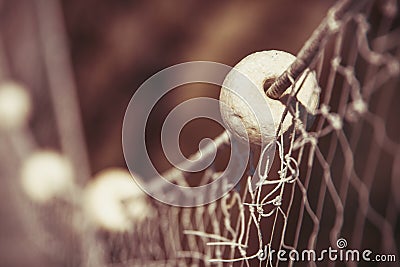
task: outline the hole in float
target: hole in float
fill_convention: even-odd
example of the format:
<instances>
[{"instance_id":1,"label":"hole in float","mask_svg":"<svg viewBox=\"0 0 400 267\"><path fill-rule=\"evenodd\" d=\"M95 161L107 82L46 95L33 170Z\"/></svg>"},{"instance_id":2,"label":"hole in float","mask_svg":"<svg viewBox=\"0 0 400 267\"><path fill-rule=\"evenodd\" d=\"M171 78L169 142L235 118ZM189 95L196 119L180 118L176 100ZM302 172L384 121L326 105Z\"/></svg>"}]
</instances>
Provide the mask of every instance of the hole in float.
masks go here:
<instances>
[{"instance_id":1,"label":"hole in float","mask_svg":"<svg viewBox=\"0 0 400 267\"><path fill-rule=\"evenodd\" d=\"M264 92L268 92L267 91L276 80L277 78L276 76L272 76L274 77L267 78L264 82L263 86Z\"/></svg>"}]
</instances>

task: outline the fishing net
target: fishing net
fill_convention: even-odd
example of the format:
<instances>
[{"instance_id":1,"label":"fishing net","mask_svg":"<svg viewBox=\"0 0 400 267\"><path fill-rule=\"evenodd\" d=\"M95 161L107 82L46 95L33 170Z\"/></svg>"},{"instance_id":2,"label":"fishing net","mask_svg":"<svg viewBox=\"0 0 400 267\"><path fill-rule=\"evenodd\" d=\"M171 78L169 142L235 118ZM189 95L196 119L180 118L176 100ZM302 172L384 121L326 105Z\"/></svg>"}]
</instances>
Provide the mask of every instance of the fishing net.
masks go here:
<instances>
[{"instance_id":1,"label":"fishing net","mask_svg":"<svg viewBox=\"0 0 400 267\"><path fill-rule=\"evenodd\" d=\"M398 89L400 66L400 33L397 1L339 1L328 13L325 19L317 29L298 57L302 61L287 73L286 80L293 84L293 94L302 89L300 75L315 73L321 90L320 101L313 125L310 129L306 129L298 121L296 110L287 110L295 116L293 123L297 126L293 135L277 137L275 157L268 172L268 147L243 162L249 166L239 185L220 199L207 205L190 208L174 207L148 199L153 214L139 223L134 223L130 230L117 233L105 230L96 231L85 225L70 225L71 220L76 224L82 214L64 202L31 208L21 204L19 208L27 214L35 209L35 221L29 228L31 232L41 232L37 245L64 263L98 266L102 264L109 266L273 266L306 264L316 265L315 261L280 260L272 251L285 250L312 250L319 251L329 248L369 249L376 254L395 255L398 260L399 246L399 214L400 200L397 190L400 186L400 127L398 123L400 93ZM12 136L8 144L11 149L19 149L19 156L29 145L21 146L20 140L30 140L29 136ZM212 165L202 174L201 184L211 183L220 173ZM256 171L261 179L258 187L252 187L251 177ZM190 184L191 175L180 175L176 183ZM69 125L60 125L60 132L68 142ZM218 153L230 153L226 143L222 143ZM356 261L343 261L339 263L331 261L331 265L340 264L357 265ZM58 100L57 106L63 106L63 101L68 101L68 97ZM50 239L53 249L45 248ZM82 159L76 159L78 165L82 165Z\"/></svg>"}]
</instances>

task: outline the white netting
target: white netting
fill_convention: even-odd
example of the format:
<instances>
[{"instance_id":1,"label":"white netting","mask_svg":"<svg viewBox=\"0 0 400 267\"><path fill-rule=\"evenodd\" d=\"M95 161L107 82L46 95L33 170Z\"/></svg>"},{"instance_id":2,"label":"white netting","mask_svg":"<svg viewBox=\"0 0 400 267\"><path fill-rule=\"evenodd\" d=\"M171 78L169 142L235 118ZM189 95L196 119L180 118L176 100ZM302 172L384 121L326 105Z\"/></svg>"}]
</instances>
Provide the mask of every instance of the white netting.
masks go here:
<instances>
[{"instance_id":1,"label":"white netting","mask_svg":"<svg viewBox=\"0 0 400 267\"><path fill-rule=\"evenodd\" d=\"M54 258L68 265L153 266L272 266L295 263L291 261L284 263L279 261L275 255L268 254L262 262L259 258L261 252L283 249L313 249L318 250L335 247L338 238L345 238L350 249L370 249L376 253L396 254L398 260L400 199L397 190L400 185L400 127L398 123L400 93L398 89L400 68L400 46L397 1L361 1L357 8L347 10L340 20L328 21L332 31L323 49L314 53L308 68L316 73L321 91L320 105L313 125L308 131L294 118L297 131L288 138L278 137L276 155L270 171L265 173L269 158L265 158L266 153L251 158L247 175L240 181L240 189L233 190L218 201L196 208L178 208L151 201L154 214L135 224L131 230L118 234L105 231L96 232L85 224L79 224L82 214L79 207L79 188L75 192L77 201L62 201L35 208L38 216L29 215L32 210L19 202L19 208L27 218L36 218L28 230L35 235L36 244ZM16 150L20 158L10 156L9 162L23 160L26 150L30 150L30 138L25 132L10 136L2 141L11 150ZM204 174L202 184L209 182L219 175L210 167ZM252 189L250 180L253 172L259 172L260 186ZM66 135L61 141L68 142L69 125L60 125L60 133ZM301 89L301 82L292 79L295 85L292 94ZM298 117L299 107L295 105L289 112ZM62 101L68 101L68 96L56 105L63 106ZM78 165L82 165L82 159L76 159ZM350 265L356 265L355 261L346 263ZM46 247L51 240L51 248ZM84 167L82 176L86 176Z\"/></svg>"}]
</instances>

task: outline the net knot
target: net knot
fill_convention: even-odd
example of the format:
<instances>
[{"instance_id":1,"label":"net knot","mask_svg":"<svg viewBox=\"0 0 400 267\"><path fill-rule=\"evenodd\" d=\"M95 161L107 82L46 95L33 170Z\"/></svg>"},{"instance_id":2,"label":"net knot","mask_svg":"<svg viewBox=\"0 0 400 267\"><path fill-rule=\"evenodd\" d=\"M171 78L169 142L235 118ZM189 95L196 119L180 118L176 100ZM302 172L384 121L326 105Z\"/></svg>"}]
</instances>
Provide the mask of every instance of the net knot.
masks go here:
<instances>
[{"instance_id":1,"label":"net knot","mask_svg":"<svg viewBox=\"0 0 400 267\"><path fill-rule=\"evenodd\" d=\"M367 110L367 105L362 99L358 99L356 100L352 103L352 107L357 113L362 114L366 112Z\"/></svg>"},{"instance_id":2,"label":"net knot","mask_svg":"<svg viewBox=\"0 0 400 267\"><path fill-rule=\"evenodd\" d=\"M348 111L347 109L346 114L346 119L351 122L355 122L360 116L366 112L367 112L368 108L367 104L365 103L363 99L360 98L355 100L349 105Z\"/></svg>"},{"instance_id":3,"label":"net knot","mask_svg":"<svg viewBox=\"0 0 400 267\"><path fill-rule=\"evenodd\" d=\"M332 68L336 70L340 65L341 61L341 57L339 56L337 56L331 60L331 62Z\"/></svg>"},{"instance_id":4,"label":"net knot","mask_svg":"<svg viewBox=\"0 0 400 267\"><path fill-rule=\"evenodd\" d=\"M282 202L282 198L279 194L278 196L276 196L272 203L274 206L281 206Z\"/></svg>"},{"instance_id":5,"label":"net knot","mask_svg":"<svg viewBox=\"0 0 400 267\"><path fill-rule=\"evenodd\" d=\"M262 206L257 206L257 212L262 215L264 214L264 210L263 210Z\"/></svg>"},{"instance_id":6,"label":"net knot","mask_svg":"<svg viewBox=\"0 0 400 267\"><path fill-rule=\"evenodd\" d=\"M330 32L334 33L335 32L340 28L340 24L341 24L339 20L337 20L334 12L329 12L327 18L327 24Z\"/></svg>"},{"instance_id":7,"label":"net knot","mask_svg":"<svg viewBox=\"0 0 400 267\"><path fill-rule=\"evenodd\" d=\"M341 119L339 115L335 113L331 113L330 110L330 108L326 105L322 105L320 110L322 115L324 115L327 119L331 125L335 130L339 130L342 129L343 124Z\"/></svg>"},{"instance_id":8,"label":"net knot","mask_svg":"<svg viewBox=\"0 0 400 267\"><path fill-rule=\"evenodd\" d=\"M331 124L332 126L335 130L339 130L342 129L342 121L339 115L335 113L330 113L332 114L329 114L328 120Z\"/></svg>"}]
</instances>

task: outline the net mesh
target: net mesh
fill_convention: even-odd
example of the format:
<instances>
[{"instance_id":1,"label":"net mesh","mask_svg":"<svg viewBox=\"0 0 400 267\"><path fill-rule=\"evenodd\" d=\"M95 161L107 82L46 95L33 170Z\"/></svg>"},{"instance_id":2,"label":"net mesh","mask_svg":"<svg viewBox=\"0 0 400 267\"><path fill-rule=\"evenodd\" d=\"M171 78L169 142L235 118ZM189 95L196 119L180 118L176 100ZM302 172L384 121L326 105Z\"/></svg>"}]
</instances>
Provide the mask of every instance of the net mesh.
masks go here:
<instances>
[{"instance_id":1,"label":"net mesh","mask_svg":"<svg viewBox=\"0 0 400 267\"><path fill-rule=\"evenodd\" d=\"M382 253L398 253L398 198L395 191L399 180L399 128L396 121L398 92L399 54L399 42L395 42L399 28L392 26L397 17L396 1L378 1L368 3L356 12L349 11L339 23L338 31L331 37L324 49L315 53L309 68L317 73L319 84L322 90L320 107L313 127L309 132L297 122L300 133L293 134L291 140L277 139L278 155L269 173L260 171L262 186L255 190L251 187L250 175L239 192L234 190L217 202L201 207L183 209L159 206L161 226L157 222L145 225L153 237L144 236L139 260L144 262L134 264L149 264L154 258L163 259L172 266L179 265L221 266L231 263L235 266L276 265L283 264L269 254L263 262L258 259L259 252L283 249L321 249L329 246L336 247L338 238L347 238L350 248L359 249L369 248ZM294 93L301 88L301 82L294 81ZM262 157L255 163L266 164L266 159ZM114 247L122 247L120 242Z\"/></svg>"},{"instance_id":2,"label":"net mesh","mask_svg":"<svg viewBox=\"0 0 400 267\"><path fill-rule=\"evenodd\" d=\"M399 104L400 41L397 5L396 1L367 1L359 10L349 10L337 24L337 28L322 50L314 52L312 63L307 68L308 74L315 72L321 89L320 105L311 129L305 129L296 117L299 107L289 110L294 116L295 132L291 136L278 138L276 156L268 174L263 167L269 164L265 151L250 161L248 174L240 183L240 189L233 190L218 201L197 208L180 208L152 202L156 214L142 223L134 225L131 231L116 234L104 231L96 233L81 225L77 226L65 225L80 218L72 208L68 208L62 203L31 209L24 204L19 207L26 214L35 209L37 221L33 222L28 231L42 233L39 241L35 236L36 244L49 254L56 255L64 263L74 265L83 261L94 266L100 262L112 266L262 266L293 265L294 261L282 262L270 254L271 250L311 249L320 250L329 247L337 247L337 239L342 238L347 240L349 249L370 249L377 253L396 254L398 259L400 199L397 190L400 186L400 128L398 124ZM203 174L203 183L211 182L219 175L212 167ZM254 171L259 172L261 182L259 187L253 189L250 180ZM293 80L293 95L302 87L301 81ZM61 232L67 242L57 243ZM51 250L45 246L49 240L55 245ZM260 253L266 253L264 261L259 259ZM43 233L56 233L57 238ZM354 261L345 263L349 265L355 265ZM59 251L68 251L63 256Z\"/></svg>"}]
</instances>

